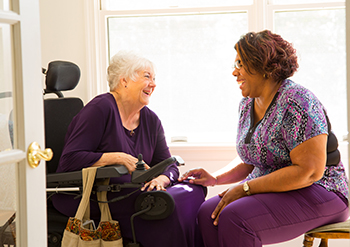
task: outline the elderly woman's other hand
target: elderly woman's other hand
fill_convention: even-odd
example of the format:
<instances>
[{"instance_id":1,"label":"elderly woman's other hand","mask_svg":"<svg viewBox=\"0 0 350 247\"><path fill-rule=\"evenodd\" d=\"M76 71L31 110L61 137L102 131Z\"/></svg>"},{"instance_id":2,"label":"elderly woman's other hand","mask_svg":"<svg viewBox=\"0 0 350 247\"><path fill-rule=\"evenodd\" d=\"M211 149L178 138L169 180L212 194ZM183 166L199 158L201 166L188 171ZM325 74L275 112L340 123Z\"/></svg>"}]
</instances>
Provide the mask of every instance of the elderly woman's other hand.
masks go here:
<instances>
[{"instance_id":1,"label":"elderly woman's other hand","mask_svg":"<svg viewBox=\"0 0 350 247\"><path fill-rule=\"evenodd\" d=\"M143 191L147 189L147 191L151 191L155 189L157 190L166 191L165 187L166 188L170 183L170 179L167 176L163 175L159 175L159 176L150 181L146 183L145 184L141 189L141 191Z\"/></svg>"}]
</instances>

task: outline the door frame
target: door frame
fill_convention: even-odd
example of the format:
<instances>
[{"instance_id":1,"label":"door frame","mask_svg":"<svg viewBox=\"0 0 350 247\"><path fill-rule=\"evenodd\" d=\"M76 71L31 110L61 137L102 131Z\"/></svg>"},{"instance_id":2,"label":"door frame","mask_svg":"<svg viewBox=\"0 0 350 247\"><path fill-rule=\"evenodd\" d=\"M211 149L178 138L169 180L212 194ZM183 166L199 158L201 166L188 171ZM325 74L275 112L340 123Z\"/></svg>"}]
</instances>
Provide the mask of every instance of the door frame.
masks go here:
<instances>
[{"instance_id":1,"label":"door frame","mask_svg":"<svg viewBox=\"0 0 350 247\"><path fill-rule=\"evenodd\" d=\"M39 10L39 0L12 0L14 1L7 1L12 3L12 11L0 11L0 23L10 24L12 28L12 44L13 54L11 64L13 70L14 86L13 90L14 126L14 150L0 152L1 163L17 163L17 201L16 224L16 245L29 247L40 246L47 246L46 195L46 180L45 163L43 160L37 168L30 167L26 159L26 151L31 142L38 142L41 147L44 147L44 130L42 89L40 29Z\"/></svg>"}]
</instances>

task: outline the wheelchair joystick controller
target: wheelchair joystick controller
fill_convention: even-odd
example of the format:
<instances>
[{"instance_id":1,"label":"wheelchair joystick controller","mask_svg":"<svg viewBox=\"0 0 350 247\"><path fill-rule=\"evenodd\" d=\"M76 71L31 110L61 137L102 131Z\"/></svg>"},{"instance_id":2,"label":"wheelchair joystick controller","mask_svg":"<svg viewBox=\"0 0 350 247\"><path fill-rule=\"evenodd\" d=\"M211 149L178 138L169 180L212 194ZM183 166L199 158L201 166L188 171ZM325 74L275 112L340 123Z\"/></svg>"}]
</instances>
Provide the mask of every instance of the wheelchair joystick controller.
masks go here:
<instances>
[{"instance_id":1,"label":"wheelchair joystick controller","mask_svg":"<svg viewBox=\"0 0 350 247\"><path fill-rule=\"evenodd\" d=\"M139 154L138 158L139 160L136 164L138 165L137 166L134 172L132 173L131 182L135 184L140 184L150 180L159 175L171 164L176 162L176 158L175 157L171 157L167 159L162 161L157 164L146 170L144 166L145 164L143 161L142 154Z\"/></svg>"},{"instance_id":2,"label":"wheelchair joystick controller","mask_svg":"<svg viewBox=\"0 0 350 247\"><path fill-rule=\"evenodd\" d=\"M140 154L138 156L138 162L136 163L137 167L136 165L136 170L142 171L146 170L145 166L145 162L143 160L143 156L144 155Z\"/></svg>"}]
</instances>

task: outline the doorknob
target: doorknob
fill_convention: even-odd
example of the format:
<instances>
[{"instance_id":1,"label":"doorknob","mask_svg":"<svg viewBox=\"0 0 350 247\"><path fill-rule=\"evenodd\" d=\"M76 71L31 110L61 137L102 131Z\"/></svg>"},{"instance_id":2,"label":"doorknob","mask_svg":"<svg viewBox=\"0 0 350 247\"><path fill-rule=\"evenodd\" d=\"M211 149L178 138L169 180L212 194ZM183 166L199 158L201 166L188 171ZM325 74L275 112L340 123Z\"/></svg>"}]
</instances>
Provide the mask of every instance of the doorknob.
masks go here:
<instances>
[{"instance_id":1,"label":"doorknob","mask_svg":"<svg viewBox=\"0 0 350 247\"><path fill-rule=\"evenodd\" d=\"M29 164L32 168L36 168L39 164L41 159L46 160L44 161L49 161L52 159L53 155L52 149L48 148L44 150L41 150L40 146L37 142L33 142L29 145L27 153L27 159Z\"/></svg>"}]
</instances>

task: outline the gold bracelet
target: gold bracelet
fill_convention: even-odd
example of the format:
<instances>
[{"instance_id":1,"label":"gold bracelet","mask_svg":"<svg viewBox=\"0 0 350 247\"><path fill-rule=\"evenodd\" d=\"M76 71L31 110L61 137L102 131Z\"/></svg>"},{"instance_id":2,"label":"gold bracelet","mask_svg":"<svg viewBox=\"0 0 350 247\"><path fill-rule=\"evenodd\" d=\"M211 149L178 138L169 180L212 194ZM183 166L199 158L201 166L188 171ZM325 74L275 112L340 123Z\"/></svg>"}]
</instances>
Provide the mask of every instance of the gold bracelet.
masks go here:
<instances>
[{"instance_id":1,"label":"gold bracelet","mask_svg":"<svg viewBox=\"0 0 350 247\"><path fill-rule=\"evenodd\" d=\"M218 179L219 178L215 177L215 181L214 185L212 185L213 188L216 184L217 186L218 180Z\"/></svg>"}]
</instances>

